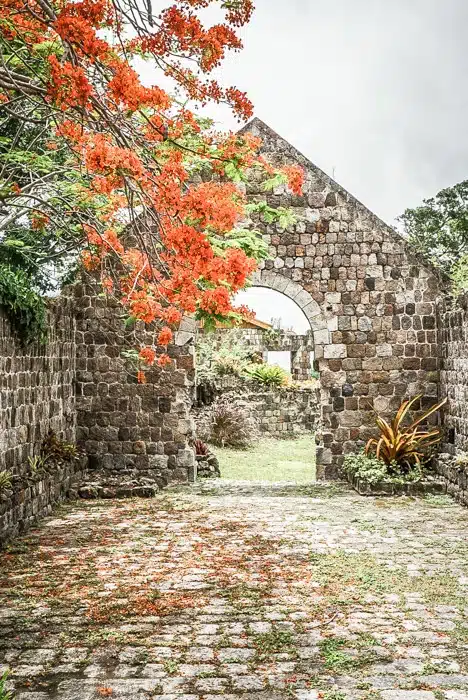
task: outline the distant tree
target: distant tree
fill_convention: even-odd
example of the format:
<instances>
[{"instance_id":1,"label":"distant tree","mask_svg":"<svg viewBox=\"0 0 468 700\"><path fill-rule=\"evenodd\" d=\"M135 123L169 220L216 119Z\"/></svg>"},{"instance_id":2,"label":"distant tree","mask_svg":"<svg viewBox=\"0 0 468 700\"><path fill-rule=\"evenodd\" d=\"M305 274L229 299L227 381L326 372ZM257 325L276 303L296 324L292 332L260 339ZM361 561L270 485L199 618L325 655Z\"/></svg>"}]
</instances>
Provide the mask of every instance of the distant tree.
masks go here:
<instances>
[{"instance_id":1,"label":"distant tree","mask_svg":"<svg viewBox=\"0 0 468 700\"><path fill-rule=\"evenodd\" d=\"M412 209L407 209L399 219L402 223L412 245L435 264L452 277L457 288L468 286L468 179L453 186L442 190L433 198L423 200L423 205Z\"/></svg>"}]
</instances>

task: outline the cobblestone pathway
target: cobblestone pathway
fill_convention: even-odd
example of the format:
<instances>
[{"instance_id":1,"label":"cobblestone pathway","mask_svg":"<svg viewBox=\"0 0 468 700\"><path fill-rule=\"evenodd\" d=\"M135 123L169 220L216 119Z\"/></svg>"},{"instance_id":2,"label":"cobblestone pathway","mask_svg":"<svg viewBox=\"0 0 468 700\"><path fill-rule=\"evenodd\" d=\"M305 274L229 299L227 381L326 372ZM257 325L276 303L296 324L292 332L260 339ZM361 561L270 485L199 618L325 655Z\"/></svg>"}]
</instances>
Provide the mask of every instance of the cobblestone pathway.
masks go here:
<instances>
[{"instance_id":1,"label":"cobblestone pathway","mask_svg":"<svg viewBox=\"0 0 468 700\"><path fill-rule=\"evenodd\" d=\"M17 540L1 555L0 624L0 662L11 668L11 679L19 700L89 700L101 697L166 700L256 699L341 700L348 698L395 700L468 700L468 511L439 496L426 500L361 498L340 486L306 487L220 481L197 487L197 491L182 487L148 500L75 503L62 508L36 530Z\"/></svg>"}]
</instances>

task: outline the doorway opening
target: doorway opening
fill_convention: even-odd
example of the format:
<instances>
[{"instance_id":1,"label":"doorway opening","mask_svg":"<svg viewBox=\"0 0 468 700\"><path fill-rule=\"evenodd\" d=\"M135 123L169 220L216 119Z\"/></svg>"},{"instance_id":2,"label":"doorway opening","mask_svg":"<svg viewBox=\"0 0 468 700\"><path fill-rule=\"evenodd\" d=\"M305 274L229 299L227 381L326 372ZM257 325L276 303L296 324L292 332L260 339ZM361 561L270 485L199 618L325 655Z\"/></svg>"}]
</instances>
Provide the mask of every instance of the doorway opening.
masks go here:
<instances>
[{"instance_id":1,"label":"doorway opening","mask_svg":"<svg viewBox=\"0 0 468 700\"><path fill-rule=\"evenodd\" d=\"M209 400L214 408L206 407L200 409L206 423L206 414L211 415L211 426L215 417L218 405L228 412L237 409L247 415L256 436L242 449L223 434L224 442L216 444L217 436L212 434L211 439L222 477L237 480L309 483L315 481L315 433L320 411L319 377L314 366L314 340L310 322L298 304L283 293L264 287L253 287L237 295L236 304L247 306L253 314L245 317L240 326L234 329L218 328L210 340L203 333L197 347L206 366L207 344L214 345L210 370L213 378ZM204 395L201 402L205 401L205 387L201 387Z\"/></svg>"}]
</instances>

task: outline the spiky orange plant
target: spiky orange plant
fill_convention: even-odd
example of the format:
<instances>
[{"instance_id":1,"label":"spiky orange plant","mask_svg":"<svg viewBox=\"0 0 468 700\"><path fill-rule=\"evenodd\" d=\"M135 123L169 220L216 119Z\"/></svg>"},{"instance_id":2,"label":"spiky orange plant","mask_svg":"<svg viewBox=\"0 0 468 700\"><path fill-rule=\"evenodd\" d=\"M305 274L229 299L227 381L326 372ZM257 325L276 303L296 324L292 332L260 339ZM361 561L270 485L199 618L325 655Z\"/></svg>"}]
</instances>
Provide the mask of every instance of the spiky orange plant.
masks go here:
<instances>
[{"instance_id":1,"label":"spiky orange plant","mask_svg":"<svg viewBox=\"0 0 468 700\"><path fill-rule=\"evenodd\" d=\"M421 395L402 403L394 418L390 423L378 415L376 422L380 430L380 438L370 438L365 449L366 454L375 453L376 457L380 459L388 465L396 464L404 471L409 471L414 465L419 465L426 454L429 447L439 442L442 434L438 428L426 429L419 427L430 416L441 408L447 402L446 398L431 407L409 425L404 426L403 421L414 403L420 399Z\"/></svg>"}]
</instances>

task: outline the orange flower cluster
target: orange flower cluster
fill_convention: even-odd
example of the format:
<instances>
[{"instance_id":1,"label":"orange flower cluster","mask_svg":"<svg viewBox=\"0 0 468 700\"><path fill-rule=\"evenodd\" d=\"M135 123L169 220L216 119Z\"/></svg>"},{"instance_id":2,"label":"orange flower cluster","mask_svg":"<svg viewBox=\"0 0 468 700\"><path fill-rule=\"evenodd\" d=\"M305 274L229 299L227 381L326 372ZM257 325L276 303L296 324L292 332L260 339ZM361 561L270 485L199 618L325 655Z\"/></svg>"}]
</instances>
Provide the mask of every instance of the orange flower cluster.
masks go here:
<instances>
[{"instance_id":1,"label":"orange flower cluster","mask_svg":"<svg viewBox=\"0 0 468 700\"><path fill-rule=\"evenodd\" d=\"M137 375L137 382L140 384L145 384L147 383L147 379L145 374L142 370L138 370Z\"/></svg>"},{"instance_id":2,"label":"orange flower cluster","mask_svg":"<svg viewBox=\"0 0 468 700\"><path fill-rule=\"evenodd\" d=\"M233 183L227 183L207 182L191 188L181 201L180 212L183 218L196 222L199 228L215 230L219 232L226 232L231 231L245 212L245 201Z\"/></svg>"},{"instance_id":3,"label":"orange flower cluster","mask_svg":"<svg viewBox=\"0 0 468 700\"><path fill-rule=\"evenodd\" d=\"M253 8L251 0L223 3L225 21L206 27L199 11L212 5L215 0L175 0L151 22L143 18L130 38L124 29L128 19L117 0L50 0L26 3L21 0L5 0L0 9L0 34L23 42L23 53L43 62L47 100L57 132L50 141L51 149L68 149L69 165L80 173L81 200L91 207L82 226L84 246L81 259L85 269L99 273L105 293L113 295L133 318L156 326L153 345L140 348L137 357L142 366L170 366L171 358L160 350L173 342L173 332L186 312L228 317L233 311L232 296L244 286L257 263L240 248L218 245L246 216L246 199L236 184L248 168L259 168L272 175L278 171L258 154L260 140L248 134L218 134L205 125L184 100L174 99L158 85L144 85L135 69L135 59L146 59L191 100L204 104L209 100L227 103L242 120L252 115L252 105L245 94L235 87L224 88L208 75L220 64L228 50L239 50L242 45L236 30L249 21ZM304 173L295 166L282 169L293 192L300 194ZM47 40L52 48L39 57L34 45ZM0 100L16 99L16 91L0 89ZM32 218L37 229L48 224L40 212ZM143 384L147 378L141 368L136 379Z\"/></svg>"},{"instance_id":4,"label":"orange flower cluster","mask_svg":"<svg viewBox=\"0 0 468 700\"><path fill-rule=\"evenodd\" d=\"M302 193L304 182L304 173L303 169L299 166L294 165L292 166L285 166L283 170L288 180L288 185L292 192L297 195L301 195Z\"/></svg>"},{"instance_id":5,"label":"orange flower cluster","mask_svg":"<svg viewBox=\"0 0 468 700\"><path fill-rule=\"evenodd\" d=\"M49 56L50 72L50 82L48 88L48 95L52 102L63 111L76 107L86 108L93 92L92 87L87 78L83 67L73 65L68 61L61 64L55 55Z\"/></svg>"},{"instance_id":6,"label":"orange flower cluster","mask_svg":"<svg viewBox=\"0 0 468 700\"><path fill-rule=\"evenodd\" d=\"M161 330L158 335L157 341L159 345L166 346L171 342L173 338L173 334L171 329L166 326L161 329Z\"/></svg>"},{"instance_id":7,"label":"orange flower cluster","mask_svg":"<svg viewBox=\"0 0 468 700\"><path fill-rule=\"evenodd\" d=\"M140 350L139 355L139 359L143 361L144 363L148 365L152 365L155 361L156 357L156 353L152 348L148 347L145 347Z\"/></svg>"},{"instance_id":8,"label":"orange flower cluster","mask_svg":"<svg viewBox=\"0 0 468 700\"><path fill-rule=\"evenodd\" d=\"M108 86L110 93L118 105L123 105L127 109L131 111L135 111L144 107L153 107L159 110L167 110L171 105L171 100L165 91L156 86L148 88L141 85L136 71L126 63L115 62L113 78L109 81Z\"/></svg>"}]
</instances>

